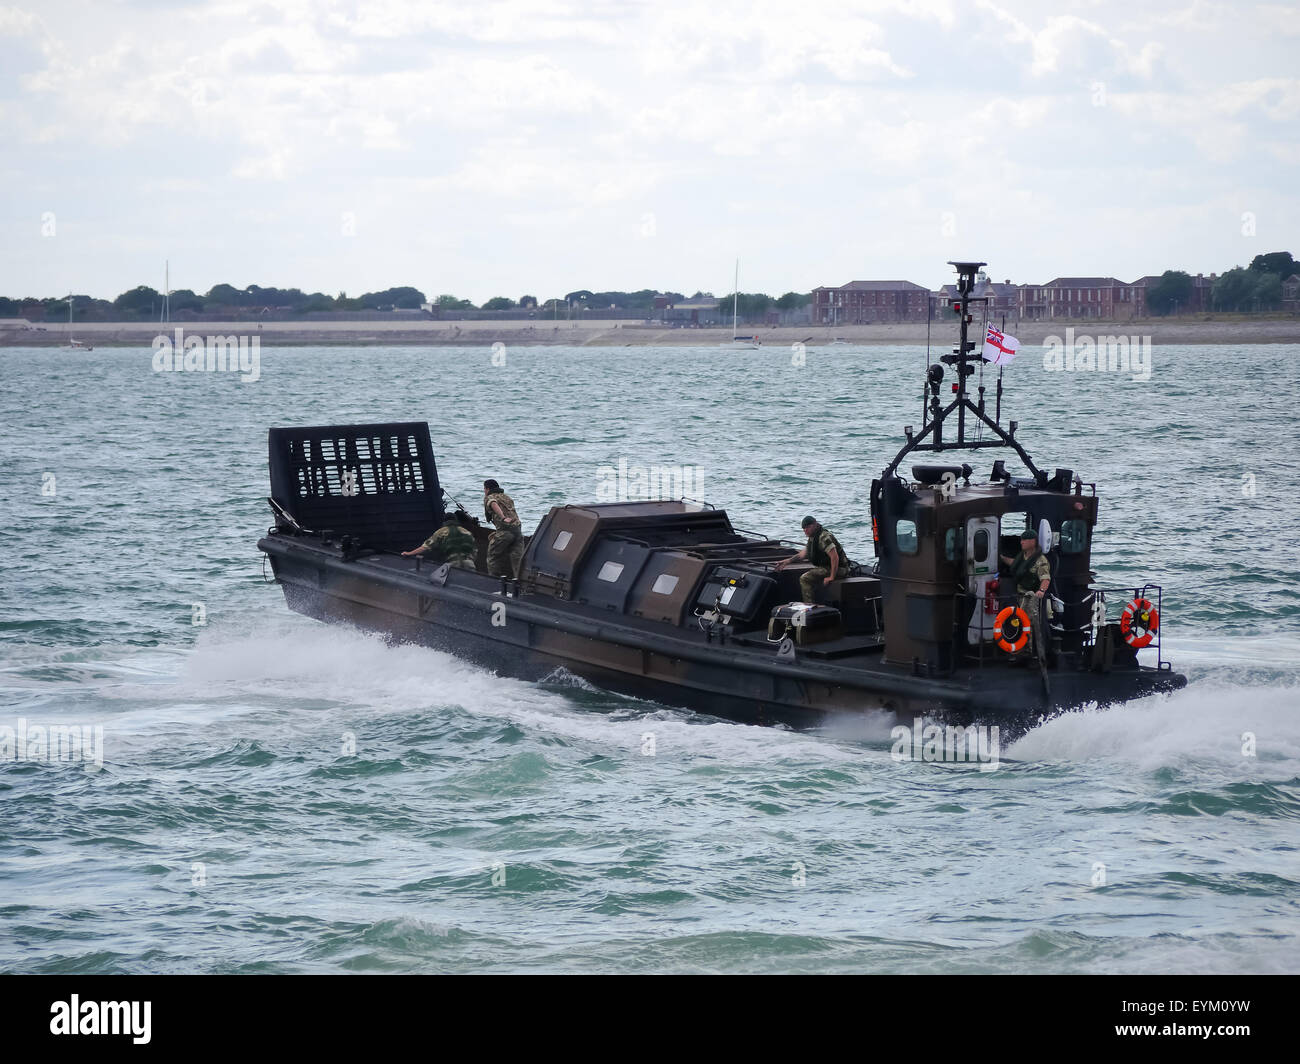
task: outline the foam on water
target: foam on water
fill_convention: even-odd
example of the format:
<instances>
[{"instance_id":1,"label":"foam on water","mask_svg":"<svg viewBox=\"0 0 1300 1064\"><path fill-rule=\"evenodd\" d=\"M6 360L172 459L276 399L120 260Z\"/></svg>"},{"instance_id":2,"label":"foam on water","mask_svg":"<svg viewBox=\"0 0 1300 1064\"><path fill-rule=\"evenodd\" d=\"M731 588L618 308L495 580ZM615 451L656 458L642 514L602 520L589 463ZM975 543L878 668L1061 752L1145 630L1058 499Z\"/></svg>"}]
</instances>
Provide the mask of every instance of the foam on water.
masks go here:
<instances>
[{"instance_id":1,"label":"foam on water","mask_svg":"<svg viewBox=\"0 0 1300 1064\"><path fill-rule=\"evenodd\" d=\"M442 652L414 645L389 645L381 637L352 629L287 619L255 635L214 630L201 636L174 690L166 697L205 700L328 702L362 716L402 714L434 707L458 707L474 718L513 723L532 731L626 752L638 749L646 731L654 731L657 748L746 763L762 760L852 761L859 753L813 734L723 722L651 702L600 692L586 683L533 684L496 675ZM568 690L600 695L596 705L575 705Z\"/></svg>"},{"instance_id":2,"label":"foam on water","mask_svg":"<svg viewBox=\"0 0 1300 1064\"><path fill-rule=\"evenodd\" d=\"M1063 714L1042 724L1011 745L1007 756L1021 760L1081 762L1096 759L1130 763L1146 773L1160 768L1209 767L1246 778L1289 779L1300 774L1300 688L1285 686L1247 687L1206 682L1165 696L1154 696L1120 706ZM1249 733L1255 739L1255 756L1242 755Z\"/></svg>"}]
</instances>

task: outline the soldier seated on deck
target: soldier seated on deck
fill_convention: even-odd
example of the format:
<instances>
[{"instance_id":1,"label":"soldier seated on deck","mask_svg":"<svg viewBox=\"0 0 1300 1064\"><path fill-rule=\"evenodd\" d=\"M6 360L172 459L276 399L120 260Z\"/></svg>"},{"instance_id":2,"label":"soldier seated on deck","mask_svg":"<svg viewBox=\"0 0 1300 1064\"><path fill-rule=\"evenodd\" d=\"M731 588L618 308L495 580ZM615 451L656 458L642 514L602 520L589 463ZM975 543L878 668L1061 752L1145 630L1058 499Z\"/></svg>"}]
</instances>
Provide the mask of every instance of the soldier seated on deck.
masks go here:
<instances>
[{"instance_id":1,"label":"soldier seated on deck","mask_svg":"<svg viewBox=\"0 0 1300 1064\"><path fill-rule=\"evenodd\" d=\"M474 559L477 551L477 546L474 539L459 523L458 519L450 514L445 517L443 524L419 547L402 553L403 557L418 556L430 553L435 561L444 562L456 568L476 570Z\"/></svg>"},{"instance_id":2,"label":"soldier seated on deck","mask_svg":"<svg viewBox=\"0 0 1300 1064\"><path fill-rule=\"evenodd\" d=\"M829 586L834 581L849 576L850 563L841 545L833 533L822 527L814 517L810 515L804 518L801 524L802 529L807 538L806 546L796 554L777 563L775 569L779 572L792 562L807 559L814 567L799 576L803 602L810 604L816 602L816 591L819 586Z\"/></svg>"}]
</instances>

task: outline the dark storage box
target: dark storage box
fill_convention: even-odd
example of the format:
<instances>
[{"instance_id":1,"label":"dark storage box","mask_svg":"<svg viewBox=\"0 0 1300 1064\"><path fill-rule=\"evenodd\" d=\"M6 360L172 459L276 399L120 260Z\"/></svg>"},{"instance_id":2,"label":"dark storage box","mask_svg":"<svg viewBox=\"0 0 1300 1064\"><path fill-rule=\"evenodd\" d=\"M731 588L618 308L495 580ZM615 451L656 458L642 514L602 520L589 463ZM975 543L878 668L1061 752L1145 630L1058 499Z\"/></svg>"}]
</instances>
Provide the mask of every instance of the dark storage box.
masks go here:
<instances>
[{"instance_id":1,"label":"dark storage box","mask_svg":"<svg viewBox=\"0 0 1300 1064\"><path fill-rule=\"evenodd\" d=\"M768 638L775 641L789 634L799 646L825 642L840 638L843 633L840 611L832 607L818 604L791 603L774 608L772 612L768 630Z\"/></svg>"},{"instance_id":2,"label":"dark storage box","mask_svg":"<svg viewBox=\"0 0 1300 1064\"><path fill-rule=\"evenodd\" d=\"M696 600L697 608L712 609L721 596L719 609L730 617L749 622L757 615L769 593L775 586L775 581L766 576L729 567L719 566L709 575Z\"/></svg>"},{"instance_id":3,"label":"dark storage box","mask_svg":"<svg viewBox=\"0 0 1300 1064\"><path fill-rule=\"evenodd\" d=\"M844 628L848 632L875 632L880 629L881 583L877 577L864 576L848 578L842 581L834 581L830 587L834 603L842 612Z\"/></svg>"}]
</instances>

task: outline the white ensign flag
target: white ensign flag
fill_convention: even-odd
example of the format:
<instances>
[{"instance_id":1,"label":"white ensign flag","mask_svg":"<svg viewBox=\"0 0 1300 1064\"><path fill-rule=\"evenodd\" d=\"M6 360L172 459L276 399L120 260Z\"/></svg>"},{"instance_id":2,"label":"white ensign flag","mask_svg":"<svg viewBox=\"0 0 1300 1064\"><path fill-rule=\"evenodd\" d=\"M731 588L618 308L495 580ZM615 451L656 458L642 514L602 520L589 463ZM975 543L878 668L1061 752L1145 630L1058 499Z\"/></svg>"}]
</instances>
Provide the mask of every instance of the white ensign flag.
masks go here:
<instances>
[{"instance_id":1,"label":"white ensign flag","mask_svg":"<svg viewBox=\"0 0 1300 1064\"><path fill-rule=\"evenodd\" d=\"M1020 340L988 325L988 332L984 334L984 362L991 362L997 366L1010 366L1011 360L1015 358L1015 352L1022 349Z\"/></svg>"},{"instance_id":2,"label":"white ensign flag","mask_svg":"<svg viewBox=\"0 0 1300 1064\"><path fill-rule=\"evenodd\" d=\"M989 325L983 347L982 356L985 360L997 365L1006 365L1011 363L1018 351L1019 341L1014 337L1006 334Z\"/></svg>"}]
</instances>

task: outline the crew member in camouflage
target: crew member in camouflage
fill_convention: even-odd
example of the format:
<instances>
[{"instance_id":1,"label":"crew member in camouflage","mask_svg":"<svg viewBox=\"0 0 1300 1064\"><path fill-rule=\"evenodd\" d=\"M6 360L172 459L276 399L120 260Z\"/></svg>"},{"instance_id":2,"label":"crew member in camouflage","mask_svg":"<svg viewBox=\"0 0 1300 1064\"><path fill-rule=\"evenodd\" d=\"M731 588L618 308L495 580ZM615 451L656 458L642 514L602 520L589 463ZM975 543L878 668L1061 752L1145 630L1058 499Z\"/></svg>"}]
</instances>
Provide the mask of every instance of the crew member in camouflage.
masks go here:
<instances>
[{"instance_id":1,"label":"crew member in camouflage","mask_svg":"<svg viewBox=\"0 0 1300 1064\"><path fill-rule=\"evenodd\" d=\"M496 529L490 537L487 552L488 574L513 578L517 576L524 552L524 542L520 521L511 498L503 492L497 481L491 479L484 481L484 505L486 518Z\"/></svg>"},{"instance_id":2,"label":"crew member in camouflage","mask_svg":"<svg viewBox=\"0 0 1300 1064\"><path fill-rule=\"evenodd\" d=\"M477 547L473 536L462 527L454 515L447 515L442 526L435 531L421 546L407 552L403 552L403 556L419 556L429 553L435 561L444 562L455 568L476 570L475 559Z\"/></svg>"},{"instance_id":3,"label":"crew member in camouflage","mask_svg":"<svg viewBox=\"0 0 1300 1064\"><path fill-rule=\"evenodd\" d=\"M1013 558L1002 555L1002 561L1010 567L1017 596L1017 603L1027 616L1031 627L1031 639L1030 648L1035 656L1041 659L1045 657L1046 639L1046 619L1049 615L1050 605L1044 610L1043 606L1051 581L1051 568L1046 556L1039 550L1037 534L1031 527L1021 532L1021 552Z\"/></svg>"},{"instance_id":4,"label":"crew member in camouflage","mask_svg":"<svg viewBox=\"0 0 1300 1064\"><path fill-rule=\"evenodd\" d=\"M837 538L820 524L812 515L804 517L801 526L807 538L806 546L796 554L781 561L774 567L778 572L793 562L807 559L814 567L799 576L803 603L815 604L817 587L826 587L836 580L846 578L851 564Z\"/></svg>"}]
</instances>

